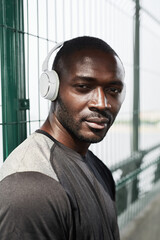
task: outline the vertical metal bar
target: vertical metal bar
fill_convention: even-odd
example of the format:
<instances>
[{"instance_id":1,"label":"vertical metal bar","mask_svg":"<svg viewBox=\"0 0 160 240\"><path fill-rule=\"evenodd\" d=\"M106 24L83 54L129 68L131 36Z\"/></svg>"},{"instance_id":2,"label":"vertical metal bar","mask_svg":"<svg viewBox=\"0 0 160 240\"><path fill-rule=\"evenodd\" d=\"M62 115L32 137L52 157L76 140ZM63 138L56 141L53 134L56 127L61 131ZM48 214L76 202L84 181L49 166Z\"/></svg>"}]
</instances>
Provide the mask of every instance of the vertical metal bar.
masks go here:
<instances>
[{"instance_id":1,"label":"vertical metal bar","mask_svg":"<svg viewBox=\"0 0 160 240\"><path fill-rule=\"evenodd\" d=\"M28 97L29 99L29 70L30 72L29 65L29 49L30 45L29 38L29 34L27 34L27 85L28 93L27 91ZM28 0L27 1L27 33L29 33L29 5ZM31 122L30 118L31 120L30 113L30 109L28 112L28 116L29 128L28 126L29 130L29 134L31 134Z\"/></svg>"},{"instance_id":2,"label":"vertical metal bar","mask_svg":"<svg viewBox=\"0 0 160 240\"><path fill-rule=\"evenodd\" d=\"M6 88L5 87L6 81L4 81L5 77L5 71L6 73L5 66L5 51L6 49L4 45L5 44L6 28L4 27L6 24L6 20L5 22L6 16L5 18L4 3L5 5L4 0L2 0L0 3L0 23L2 27L0 27L0 55L1 61L0 59L1 67L1 73L0 71L1 77L1 83L2 101L2 121L3 139L3 158L5 157L7 153L7 135L5 134L6 130L5 119L6 117L4 103L5 105L6 96L5 98L6 92L2 90Z\"/></svg>"},{"instance_id":3,"label":"vertical metal bar","mask_svg":"<svg viewBox=\"0 0 160 240\"><path fill-rule=\"evenodd\" d=\"M140 22L139 18L140 10L140 5L139 0L135 0L135 8L134 25L133 29L134 33L134 44L133 48L134 54L134 62L133 77L134 81L133 86L133 113L132 132L132 152L137 152L139 149L139 122L140 102L139 104L140 96L140 69L140 65L139 67L140 62L139 57L140 59ZM130 187L127 190L127 206L128 206L134 201L138 198L138 191L139 193L138 184L138 180L136 176L135 180L130 183ZM140 167L141 162L140 158L139 162L130 164L130 171Z\"/></svg>"},{"instance_id":4,"label":"vertical metal bar","mask_svg":"<svg viewBox=\"0 0 160 240\"><path fill-rule=\"evenodd\" d=\"M39 79L39 7L38 0L37 1L37 75ZM38 83L38 116L39 128L40 126L40 117L41 113L40 110L41 112L40 105L40 91L39 80Z\"/></svg>"},{"instance_id":5,"label":"vertical metal bar","mask_svg":"<svg viewBox=\"0 0 160 240\"><path fill-rule=\"evenodd\" d=\"M48 32L48 0L46 0L46 33L47 47L47 54L48 52L48 37L49 39Z\"/></svg>"},{"instance_id":6,"label":"vertical metal bar","mask_svg":"<svg viewBox=\"0 0 160 240\"><path fill-rule=\"evenodd\" d=\"M17 27L22 33L23 29L23 1L19 0L2 0L1 3L0 14L2 17L0 18L2 29L1 27L0 44L1 70L2 92L2 113L3 135L3 159L5 159L12 150L21 142L26 138L26 111L21 109L20 103L24 103L23 101L25 98L25 85L24 58L24 35L17 32ZM20 68L18 63L20 63Z\"/></svg>"},{"instance_id":7,"label":"vertical metal bar","mask_svg":"<svg viewBox=\"0 0 160 240\"><path fill-rule=\"evenodd\" d=\"M77 1L77 10L76 8L77 14L77 35L79 35L80 23L80 18L79 5L79 1Z\"/></svg>"},{"instance_id":8,"label":"vertical metal bar","mask_svg":"<svg viewBox=\"0 0 160 240\"><path fill-rule=\"evenodd\" d=\"M83 30L85 36L86 33L86 5L85 7L86 2L87 1L83 0L83 10L84 8L83 17Z\"/></svg>"},{"instance_id":9,"label":"vertical metal bar","mask_svg":"<svg viewBox=\"0 0 160 240\"><path fill-rule=\"evenodd\" d=\"M132 147L132 151L138 151L139 149L139 120L140 102L140 79L140 65L139 67L140 61L139 62L140 54L140 22L139 17L140 7L139 0L136 0L135 3L135 12L134 31L134 72L134 79L133 98L133 132Z\"/></svg>"},{"instance_id":10,"label":"vertical metal bar","mask_svg":"<svg viewBox=\"0 0 160 240\"><path fill-rule=\"evenodd\" d=\"M18 100L17 120L18 124L18 138L17 140L18 144L22 142L26 137L27 136L26 123L26 111L25 107L26 101L26 91L25 72L25 59L24 54L25 50L24 43L24 33L22 33L24 30L24 26L23 7L23 1L19 0L16 0L15 18L16 24L16 28L22 32L20 34L17 30L15 34L16 38L15 48L16 47L15 52L16 50L16 76L17 80ZM21 106L21 102L22 104L24 106Z\"/></svg>"},{"instance_id":11,"label":"vertical metal bar","mask_svg":"<svg viewBox=\"0 0 160 240\"><path fill-rule=\"evenodd\" d=\"M63 22L62 20L63 24L63 42L65 39L65 5L64 0L63 0L62 4L63 14Z\"/></svg>"},{"instance_id":12,"label":"vertical metal bar","mask_svg":"<svg viewBox=\"0 0 160 240\"><path fill-rule=\"evenodd\" d=\"M73 13L72 4L72 0L70 0L70 37L74 36L73 35Z\"/></svg>"},{"instance_id":13,"label":"vertical metal bar","mask_svg":"<svg viewBox=\"0 0 160 240\"><path fill-rule=\"evenodd\" d=\"M55 17L55 39L54 39L57 44L57 0L55 0L55 13L54 11Z\"/></svg>"}]
</instances>

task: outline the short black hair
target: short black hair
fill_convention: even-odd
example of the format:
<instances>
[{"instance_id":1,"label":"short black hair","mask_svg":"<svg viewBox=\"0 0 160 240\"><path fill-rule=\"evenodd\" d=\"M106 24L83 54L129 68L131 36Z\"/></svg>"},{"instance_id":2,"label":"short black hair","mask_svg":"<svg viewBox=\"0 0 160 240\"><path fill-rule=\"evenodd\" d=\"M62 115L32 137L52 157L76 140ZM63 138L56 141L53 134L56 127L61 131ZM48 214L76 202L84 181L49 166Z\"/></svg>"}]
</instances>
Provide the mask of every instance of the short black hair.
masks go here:
<instances>
[{"instance_id":1,"label":"short black hair","mask_svg":"<svg viewBox=\"0 0 160 240\"><path fill-rule=\"evenodd\" d=\"M110 53L117 56L118 57L117 53L111 48L111 46L101 39L95 37L87 36L83 36L81 37L77 37L70 40L64 42L63 46L61 48L58 52L54 60L52 68L53 69L60 75L62 68L64 62L65 64L65 60L69 60L67 59L74 53L81 50L88 49L96 50L100 50L107 53Z\"/></svg>"}]
</instances>

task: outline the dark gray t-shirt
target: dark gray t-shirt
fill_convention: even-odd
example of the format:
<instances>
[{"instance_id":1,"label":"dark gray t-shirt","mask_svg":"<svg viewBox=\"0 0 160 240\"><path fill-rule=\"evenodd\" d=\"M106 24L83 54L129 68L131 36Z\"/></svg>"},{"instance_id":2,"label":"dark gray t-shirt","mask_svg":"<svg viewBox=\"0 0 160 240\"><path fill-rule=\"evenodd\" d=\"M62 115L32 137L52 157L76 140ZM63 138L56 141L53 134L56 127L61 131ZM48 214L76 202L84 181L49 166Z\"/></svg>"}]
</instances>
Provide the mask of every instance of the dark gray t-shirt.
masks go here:
<instances>
[{"instance_id":1,"label":"dark gray t-shirt","mask_svg":"<svg viewBox=\"0 0 160 240\"><path fill-rule=\"evenodd\" d=\"M59 143L46 133L40 130L34 133L15 150L10 155L0 170L0 239L3 240L119 240L119 235L115 207L115 188L113 179L110 170L89 150L85 157Z\"/></svg>"}]
</instances>

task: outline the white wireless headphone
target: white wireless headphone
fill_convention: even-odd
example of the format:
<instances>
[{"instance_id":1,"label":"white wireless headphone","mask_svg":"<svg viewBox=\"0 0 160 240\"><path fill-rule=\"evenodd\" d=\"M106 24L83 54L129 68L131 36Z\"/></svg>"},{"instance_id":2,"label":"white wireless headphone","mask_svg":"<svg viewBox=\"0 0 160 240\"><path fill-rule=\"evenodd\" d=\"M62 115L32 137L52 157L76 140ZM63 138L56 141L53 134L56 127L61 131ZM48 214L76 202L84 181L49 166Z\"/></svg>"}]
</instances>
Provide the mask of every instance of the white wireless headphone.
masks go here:
<instances>
[{"instance_id":1,"label":"white wireless headphone","mask_svg":"<svg viewBox=\"0 0 160 240\"><path fill-rule=\"evenodd\" d=\"M51 49L44 61L42 66L42 70L43 72L40 77L40 92L42 97L49 100L54 101L56 98L58 94L59 86L59 78L57 72L53 70L48 71L48 63L51 56L54 51L55 51L62 46L64 42L56 44L56 46L52 49Z\"/></svg>"}]
</instances>

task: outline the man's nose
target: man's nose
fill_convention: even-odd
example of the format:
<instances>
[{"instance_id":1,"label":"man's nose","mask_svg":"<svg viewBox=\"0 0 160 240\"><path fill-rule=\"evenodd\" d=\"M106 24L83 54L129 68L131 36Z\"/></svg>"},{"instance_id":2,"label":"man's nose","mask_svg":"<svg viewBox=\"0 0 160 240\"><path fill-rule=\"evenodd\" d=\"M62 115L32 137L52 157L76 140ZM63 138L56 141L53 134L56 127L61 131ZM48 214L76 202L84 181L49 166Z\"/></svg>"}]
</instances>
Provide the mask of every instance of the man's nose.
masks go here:
<instances>
[{"instance_id":1,"label":"man's nose","mask_svg":"<svg viewBox=\"0 0 160 240\"><path fill-rule=\"evenodd\" d=\"M102 87L101 89L100 87L96 89L95 89L93 93L89 102L89 107L92 111L92 109L97 109L101 111L108 110L106 109L111 108L111 106L109 102L108 101L107 96L106 96L104 91Z\"/></svg>"}]
</instances>

